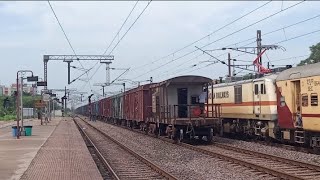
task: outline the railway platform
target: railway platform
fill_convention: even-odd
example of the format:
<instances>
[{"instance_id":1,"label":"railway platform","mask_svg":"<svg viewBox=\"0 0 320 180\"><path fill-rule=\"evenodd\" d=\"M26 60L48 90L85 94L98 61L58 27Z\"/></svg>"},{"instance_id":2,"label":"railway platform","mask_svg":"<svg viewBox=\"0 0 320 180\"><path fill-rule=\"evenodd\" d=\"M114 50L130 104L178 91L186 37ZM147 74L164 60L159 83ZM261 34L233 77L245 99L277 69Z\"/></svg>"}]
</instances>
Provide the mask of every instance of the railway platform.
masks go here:
<instances>
[{"instance_id":1,"label":"railway platform","mask_svg":"<svg viewBox=\"0 0 320 180\"><path fill-rule=\"evenodd\" d=\"M57 179L61 180L66 179L102 179L100 174L82 138L80 133L71 118L65 118L59 117L54 119L46 125L40 125L40 121L36 120L29 121L28 125L33 125L32 136L21 136L21 139L15 139L11 133L11 128L8 127L8 133L4 134L0 137L0 180L33 179L31 180L44 179L48 180Z\"/></svg>"},{"instance_id":2,"label":"railway platform","mask_svg":"<svg viewBox=\"0 0 320 180\"><path fill-rule=\"evenodd\" d=\"M19 179L23 173L28 167L30 163L37 153L40 148L50 135L53 131L60 120L59 118L53 120L47 125L40 126L40 120L36 119L28 119L24 120L24 125L33 125L33 136L20 136L20 139L16 139L16 137L12 137L12 131L11 126L16 124L16 122L3 123L0 129L0 180L12 180Z\"/></svg>"},{"instance_id":3,"label":"railway platform","mask_svg":"<svg viewBox=\"0 0 320 180\"><path fill-rule=\"evenodd\" d=\"M98 180L103 179L94 161L91 156L81 135L75 124L71 118L63 118L52 134L40 149L28 168L24 173L20 179L27 180L38 180L42 179L51 180L74 180L72 179L82 180L93 179Z\"/></svg>"}]
</instances>

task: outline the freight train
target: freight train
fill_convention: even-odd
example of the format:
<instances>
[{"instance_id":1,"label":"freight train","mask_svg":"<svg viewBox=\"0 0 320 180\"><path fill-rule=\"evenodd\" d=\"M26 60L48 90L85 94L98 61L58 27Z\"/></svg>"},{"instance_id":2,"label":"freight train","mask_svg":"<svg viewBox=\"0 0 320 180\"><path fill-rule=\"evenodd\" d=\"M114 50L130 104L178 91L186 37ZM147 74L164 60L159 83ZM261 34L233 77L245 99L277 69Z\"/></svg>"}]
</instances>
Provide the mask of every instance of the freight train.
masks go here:
<instances>
[{"instance_id":1,"label":"freight train","mask_svg":"<svg viewBox=\"0 0 320 180\"><path fill-rule=\"evenodd\" d=\"M131 89L116 95L102 99L76 109L76 113L93 117L134 128L138 128L147 133L151 133L162 136L167 136L178 141L184 138L204 137L205 136L207 140L211 141L213 137L213 126L220 118L220 105L216 104L212 105L213 109L209 116L204 113L205 99L207 85L213 81L209 78L198 76L179 76L157 83L142 85L136 88ZM203 95L202 102L199 102L199 96Z\"/></svg>"},{"instance_id":2,"label":"freight train","mask_svg":"<svg viewBox=\"0 0 320 180\"><path fill-rule=\"evenodd\" d=\"M242 136L261 137L265 139L271 139L283 142L296 143L316 148L320 148L320 108L318 104L318 94L320 90L320 63L317 63L288 69L279 73L267 74L260 78L236 81L222 82L199 76L183 76L172 78L162 82L144 85L101 100L77 109L77 113L85 115L91 114L102 119L140 129L150 133L169 136L177 140L184 138L195 138L202 139L203 135L210 142L214 134L238 134Z\"/></svg>"}]
</instances>

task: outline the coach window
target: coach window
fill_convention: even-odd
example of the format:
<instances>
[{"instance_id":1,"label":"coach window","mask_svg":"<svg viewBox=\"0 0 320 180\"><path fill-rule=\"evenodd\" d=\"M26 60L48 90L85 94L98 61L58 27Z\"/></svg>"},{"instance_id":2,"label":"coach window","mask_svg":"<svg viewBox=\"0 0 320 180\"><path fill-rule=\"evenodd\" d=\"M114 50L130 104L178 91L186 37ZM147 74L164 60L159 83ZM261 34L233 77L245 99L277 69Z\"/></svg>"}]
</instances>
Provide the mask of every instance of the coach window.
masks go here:
<instances>
[{"instance_id":1,"label":"coach window","mask_svg":"<svg viewBox=\"0 0 320 180\"><path fill-rule=\"evenodd\" d=\"M306 94L302 94L302 106L304 106L304 107L308 106L308 95Z\"/></svg>"},{"instance_id":2,"label":"coach window","mask_svg":"<svg viewBox=\"0 0 320 180\"><path fill-rule=\"evenodd\" d=\"M316 93L311 93L310 97L311 99L311 106L318 106L318 94Z\"/></svg>"}]
</instances>

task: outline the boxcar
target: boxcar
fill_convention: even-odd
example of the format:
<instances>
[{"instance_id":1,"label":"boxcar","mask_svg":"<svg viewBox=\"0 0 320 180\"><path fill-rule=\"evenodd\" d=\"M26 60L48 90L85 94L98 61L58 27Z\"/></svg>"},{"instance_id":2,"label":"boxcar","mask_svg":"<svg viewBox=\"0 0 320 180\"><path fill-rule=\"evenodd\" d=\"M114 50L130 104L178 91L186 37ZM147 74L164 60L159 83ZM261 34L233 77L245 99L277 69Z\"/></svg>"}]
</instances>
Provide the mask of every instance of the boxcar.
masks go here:
<instances>
[{"instance_id":1,"label":"boxcar","mask_svg":"<svg viewBox=\"0 0 320 180\"><path fill-rule=\"evenodd\" d=\"M125 92L125 96L124 101L125 101L124 110L125 108L124 115L124 119L126 120L127 126L143 128L146 122L146 119L149 114L150 116L150 112L147 112L151 110L149 107L151 106L151 97L150 84L146 84L130 90Z\"/></svg>"},{"instance_id":2,"label":"boxcar","mask_svg":"<svg viewBox=\"0 0 320 180\"><path fill-rule=\"evenodd\" d=\"M206 117L203 113L203 104L199 103L199 96L204 93L206 94L205 90L207 86L212 80L208 78L200 76L182 76L173 78L167 80L150 86L152 97L151 113L148 117L148 127L150 127L151 131L157 134L171 136L178 140L185 138L192 138L196 136L201 138L205 135L210 142L213 135L213 125L218 118L215 113L210 117Z\"/></svg>"},{"instance_id":3,"label":"boxcar","mask_svg":"<svg viewBox=\"0 0 320 180\"><path fill-rule=\"evenodd\" d=\"M111 103L111 107L110 111L111 117L115 122L121 123L121 122L123 119L123 93L121 93L116 95L115 95L111 97L110 96Z\"/></svg>"}]
</instances>

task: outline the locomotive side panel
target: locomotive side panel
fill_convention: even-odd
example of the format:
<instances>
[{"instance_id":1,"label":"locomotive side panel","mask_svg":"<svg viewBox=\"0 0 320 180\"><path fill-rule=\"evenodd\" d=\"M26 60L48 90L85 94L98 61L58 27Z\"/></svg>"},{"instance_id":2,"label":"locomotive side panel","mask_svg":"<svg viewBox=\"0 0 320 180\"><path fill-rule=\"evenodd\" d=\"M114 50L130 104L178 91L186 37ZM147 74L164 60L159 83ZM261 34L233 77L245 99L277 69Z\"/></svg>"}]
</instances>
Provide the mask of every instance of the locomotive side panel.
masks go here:
<instances>
[{"instance_id":1,"label":"locomotive side panel","mask_svg":"<svg viewBox=\"0 0 320 180\"><path fill-rule=\"evenodd\" d=\"M223 86L219 85L214 85L209 87L208 96L208 107L209 113L211 108L210 104L221 104L222 108L222 118L245 119L273 120L277 120L277 108L276 95L275 91L274 80L267 80L252 81L241 83L235 83L228 85Z\"/></svg>"}]
</instances>

